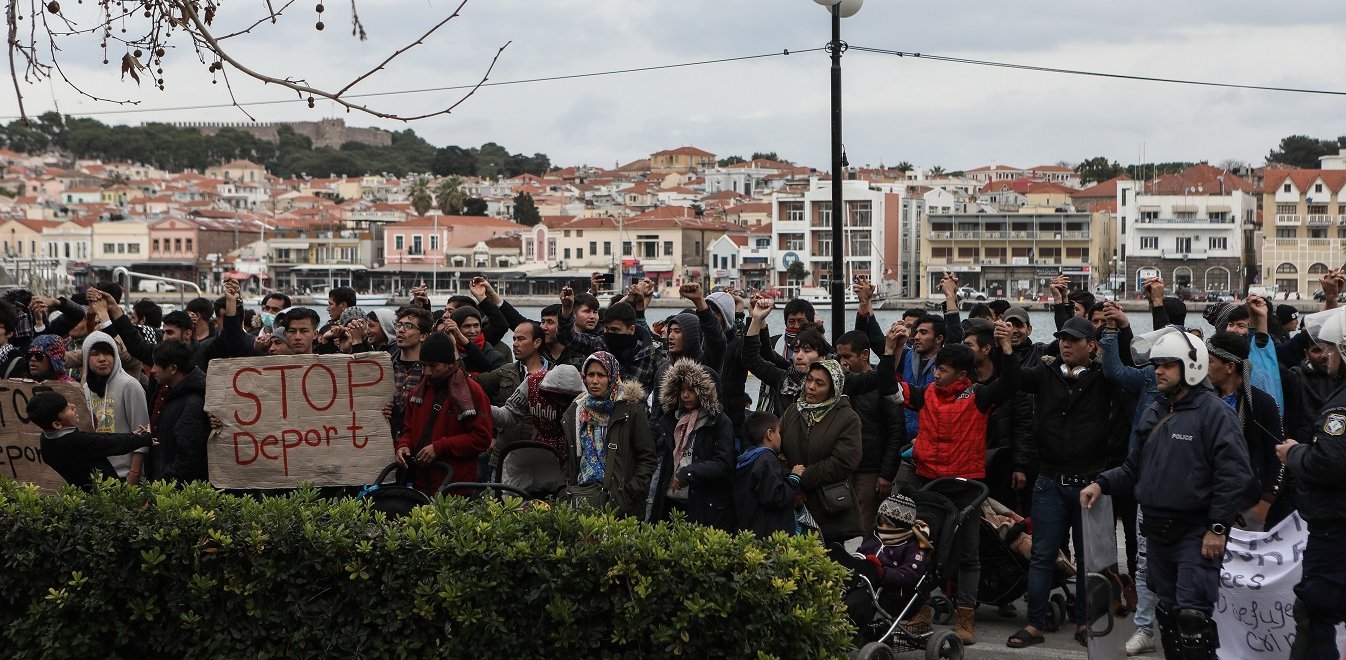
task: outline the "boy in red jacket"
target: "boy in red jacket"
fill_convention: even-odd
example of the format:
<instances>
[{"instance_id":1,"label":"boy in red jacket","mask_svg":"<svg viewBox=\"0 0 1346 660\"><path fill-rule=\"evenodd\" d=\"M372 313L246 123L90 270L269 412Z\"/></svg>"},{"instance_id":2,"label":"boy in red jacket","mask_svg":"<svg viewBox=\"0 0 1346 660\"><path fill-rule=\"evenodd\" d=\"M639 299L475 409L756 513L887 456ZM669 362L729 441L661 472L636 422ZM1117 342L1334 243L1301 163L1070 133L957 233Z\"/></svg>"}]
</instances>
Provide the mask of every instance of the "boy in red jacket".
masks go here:
<instances>
[{"instance_id":1,"label":"boy in red jacket","mask_svg":"<svg viewBox=\"0 0 1346 660\"><path fill-rule=\"evenodd\" d=\"M900 381L898 395L905 406L919 413L918 434L914 441L914 457L919 486L934 479L949 477L985 479L987 424L991 409L1011 398L1018 386L1020 362L1013 358L1010 328L1006 322L996 322L993 336L1001 349L996 358L997 377L987 384L973 383L975 359L971 348L963 344L945 345L935 356L934 381L924 388ZM974 522L961 526L953 555L958 558L957 587L955 596L957 619L955 631L966 646L975 643L974 618L980 574L978 525ZM908 329L896 323L886 337L890 355L900 351L907 338ZM924 607L912 625L924 624L930 611Z\"/></svg>"},{"instance_id":2,"label":"boy in red jacket","mask_svg":"<svg viewBox=\"0 0 1346 660\"><path fill-rule=\"evenodd\" d=\"M452 340L442 333L434 333L421 344L420 359L424 376L408 399L403 426L396 444L396 456L400 465L413 467L414 485L417 490L433 496L443 482L476 482L478 457L489 449L493 435L493 424L489 398L478 384L467 376L458 363L458 355ZM452 469L452 475L431 463L446 462Z\"/></svg>"}]
</instances>

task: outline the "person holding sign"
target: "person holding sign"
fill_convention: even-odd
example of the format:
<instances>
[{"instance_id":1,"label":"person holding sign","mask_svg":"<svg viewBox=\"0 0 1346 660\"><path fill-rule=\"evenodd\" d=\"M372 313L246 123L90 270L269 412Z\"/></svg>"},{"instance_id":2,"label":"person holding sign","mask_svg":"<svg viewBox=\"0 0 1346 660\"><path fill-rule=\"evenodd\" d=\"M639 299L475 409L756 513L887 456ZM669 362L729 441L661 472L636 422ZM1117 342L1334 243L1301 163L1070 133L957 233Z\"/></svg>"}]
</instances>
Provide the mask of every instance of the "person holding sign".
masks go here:
<instances>
[{"instance_id":1,"label":"person holding sign","mask_svg":"<svg viewBox=\"0 0 1346 660\"><path fill-rule=\"evenodd\" d=\"M1210 367L1207 346L1176 327L1171 326L1135 339L1132 348L1137 363L1148 361L1154 365L1157 388L1167 400L1150 405L1135 428L1138 439L1123 466L1105 471L1079 493L1080 506L1091 509L1103 494L1133 491L1140 505L1147 544L1147 585L1158 597L1157 617L1166 658L1213 659L1219 644L1216 626L1211 617L1219 595L1220 573L1230 526L1237 520L1245 496L1258 494L1236 412L1213 393L1207 375Z\"/></svg>"},{"instance_id":2,"label":"person holding sign","mask_svg":"<svg viewBox=\"0 0 1346 660\"><path fill-rule=\"evenodd\" d=\"M447 477L453 482L476 482L478 457L490 448L493 432L490 401L481 387L462 370L453 340L442 333L434 333L425 340L420 349L423 378L408 400L405 418L396 446L396 458L403 467L413 467L415 488L433 496ZM446 475L443 469L430 465L439 460L452 467L452 475Z\"/></svg>"},{"instance_id":3,"label":"person holding sign","mask_svg":"<svg viewBox=\"0 0 1346 660\"><path fill-rule=\"evenodd\" d=\"M30 421L42 429L41 447L44 460L70 484L87 489L93 482L93 476L119 478L107 457L127 454L154 444L147 425L140 426L135 434L101 433L82 431L77 428L79 421L79 408L57 392L39 392L27 403L26 413Z\"/></svg>"}]
</instances>

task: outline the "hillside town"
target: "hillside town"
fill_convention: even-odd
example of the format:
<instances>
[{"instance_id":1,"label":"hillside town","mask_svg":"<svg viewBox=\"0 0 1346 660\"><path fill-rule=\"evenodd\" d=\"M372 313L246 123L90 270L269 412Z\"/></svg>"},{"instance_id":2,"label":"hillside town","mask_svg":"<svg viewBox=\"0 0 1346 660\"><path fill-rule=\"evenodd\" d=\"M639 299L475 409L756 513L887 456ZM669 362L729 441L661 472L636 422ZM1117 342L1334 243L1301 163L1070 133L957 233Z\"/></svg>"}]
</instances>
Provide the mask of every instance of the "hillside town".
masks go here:
<instances>
[{"instance_id":1,"label":"hillside town","mask_svg":"<svg viewBox=\"0 0 1346 660\"><path fill-rule=\"evenodd\" d=\"M434 206L419 216L410 199L417 177L280 178L244 159L197 171L170 172L128 162L67 161L57 154L26 154L0 149L0 283L31 282L61 288L97 282L119 267L218 290L223 277L245 278L249 288L306 293L344 284L363 291L400 295L422 282L435 291L463 291L472 275L487 275L513 295L553 295L566 283L603 270L629 282L648 277L663 291L694 281L712 287L776 291L779 297L826 294L832 249L829 173L762 158L720 166L714 153L681 145L612 168L573 166L509 178L461 178L461 194L486 201L485 216L447 215ZM1053 277L1065 274L1074 286L1135 298L1140 281L1158 275L1190 299L1204 300L1256 291L1284 298L1312 298L1322 273L1337 264L1346 233L1346 155L1324 156L1320 169L1257 168L1234 172L1203 164L1143 181L1120 177L1086 185L1072 167L985 165L946 175L938 168L859 167L846 169L843 185L846 207L845 278L869 277L883 298L920 299L938 295L940 277L951 271L976 293L1032 299L1045 294ZM529 197L541 220L532 226L516 221L515 203ZM173 285L145 279L143 290L157 291Z\"/></svg>"}]
</instances>

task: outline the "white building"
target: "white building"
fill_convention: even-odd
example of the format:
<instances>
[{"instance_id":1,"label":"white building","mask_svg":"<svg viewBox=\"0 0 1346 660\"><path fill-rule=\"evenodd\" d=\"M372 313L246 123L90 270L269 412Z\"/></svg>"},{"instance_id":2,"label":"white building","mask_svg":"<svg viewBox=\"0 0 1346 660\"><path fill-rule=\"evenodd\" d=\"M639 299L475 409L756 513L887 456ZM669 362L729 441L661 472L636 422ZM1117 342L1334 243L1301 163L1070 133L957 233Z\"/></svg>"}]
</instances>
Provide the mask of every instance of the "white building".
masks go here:
<instances>
[{"instance_id":1,"label":"white building","mask_svg":"<svg viewBox=\"0 0 1346 660\"><path fill-rule=\"evenodd\" d=\"M1118 271L1125 274L1127 291L1137 291L1145 278L1161 276L1171 292L1186 287L1199 292L1227 292L1243 290L1242 261L1245 231L1255 220L1257 201L1253 195L1235 189L1225 194L1139 194L1142 182L1120 181L1117 185L1117 245L1120 249Z\"/></svg>"},{"instance_id":2,"label":"white building","mask_svg":"<svg viewBox=\"0 0 1346 660\"><path fill-rule=\"evenodd\" d=\"M724 234L710 244L709 251L710 263L708 277L711 287L726 286L736 288L740 288L742 284L740 276L740 253L742 246L748 245L748 236L740 234Z\"/></svg>"},{"instance_id":3,"label":"white building","mask_svg":"<svg viewBox=\"0 0 1346 660\"><path fill-rule=\"evenodd\" d=\"M784 289L787 298L797 295L801 287L828 287L834 241L832 234L832 181L811 180L809 190L803 193L773 193L772 198L772 244L776 251L774 286ZM846 210L844 226L843 278L848 282L859 276L864 276L875 282L881 295L896 295L897 255L900 251L900 235L898 231L900 195L873 189L864 181L844 181L843 200ZM789 267L797 262L803 262L806 275L801 281L788 276Z\"/></svg>"}]
</instances>

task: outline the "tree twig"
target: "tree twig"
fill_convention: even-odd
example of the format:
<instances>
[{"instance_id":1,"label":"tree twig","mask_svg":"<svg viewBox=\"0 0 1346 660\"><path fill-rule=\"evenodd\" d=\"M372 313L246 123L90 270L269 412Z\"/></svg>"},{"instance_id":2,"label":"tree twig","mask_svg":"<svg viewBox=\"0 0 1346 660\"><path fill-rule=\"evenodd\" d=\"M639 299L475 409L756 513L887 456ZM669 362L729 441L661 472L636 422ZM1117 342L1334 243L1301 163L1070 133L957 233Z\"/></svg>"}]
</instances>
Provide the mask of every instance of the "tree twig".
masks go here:
<instances>
[{"instance_id":1,"label":"tree twig","mask_svg":"<svg viewBox=\"0 0 1346 660\"><path fill-rule=\"evenodd\" d=\"M426 39L450 21L459 16L460 12L469 0L462 0L456 9L448 16L430 28L417 39L397 50L390 55L376 66L353 80L335 93L334 97L339 97L354 86L385 67L390 62L404 53L417 46L423 44Z\"/></svg>"},{"instance_id":2,"label":"tree twig","mask_svg":"<svg viewBox=\"0 0 1346 660\"><path fill-rule=\"evenodd\" d=\"M8 54L10 71L15 90L20 116L26 118L26 113L20 83L15 65L15 49L18 48L17 35L16 4L18 0L9 0L7 8L7 15L9 27L8 34Z\"/></svg>"},{"instance_id":3,"label":"tree twig","mask_svg":"<svg viewBox=\"0 0 1346 660\"><path fill-rule=\"evenodd\" d=\"M481 80L475 85L460 99L446 109L415 116L403 116L374 109L368 106L348 101L333 93L291 80L279 78L262 73L244 65L224 50L187 0L171 0L182 12L184 18L191 23L193 29L189 31L224 62L232 66L240 72L264 83L277 85L294 91L301 94L329 99L351 110L356 110L376 117L401 121L412 121L450 113L474 94L487 80L500 56L511 42L506 43L498 49ZM445 24L441 22L431 32Z\"/></svg>"}]
</instances>

